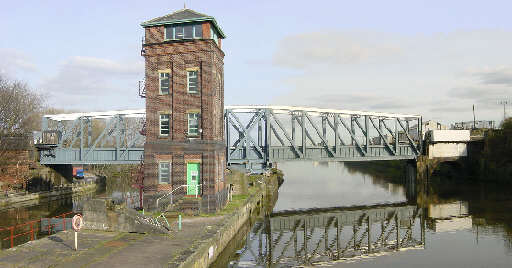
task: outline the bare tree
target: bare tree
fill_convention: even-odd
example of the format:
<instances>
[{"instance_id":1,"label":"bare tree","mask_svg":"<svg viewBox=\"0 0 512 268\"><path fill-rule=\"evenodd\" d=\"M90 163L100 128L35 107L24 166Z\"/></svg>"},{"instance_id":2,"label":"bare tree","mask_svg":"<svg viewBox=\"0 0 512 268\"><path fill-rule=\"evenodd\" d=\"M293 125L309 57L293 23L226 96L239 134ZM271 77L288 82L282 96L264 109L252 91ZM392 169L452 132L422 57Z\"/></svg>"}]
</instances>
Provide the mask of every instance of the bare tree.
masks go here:
<instances>
[{"instance_id":1,"label":"bare tree","mask_svg":"<svg viewBox=\"0 0 512 268\"><path fill-rule=\"evenodd\" d=\"M38 94L30 89L27 84L20 81L9 81L0 75L0 180L3 188L12 188L13 184L17 184L25 182L28 177L28 167L21 163L30 160L26 157L26 153L19 153L23 151L31 150L30 146L32 138L29 132L40 129L41 115L44 105L44 99L42 95Z\"/></svg>"},{"instance_id":2,"label":"bare tree","mask_svg":"<svg viewBox=\"0 0 512 268\"><path fill-rule=\"evenodd\" d=\"M31 90L27 85L27 84L20 81L9 81L0 76L0 134L10 136L29 132L40 128L40 116L44 106L44 100L43 96Z\"/></svg>"}]
</instances>

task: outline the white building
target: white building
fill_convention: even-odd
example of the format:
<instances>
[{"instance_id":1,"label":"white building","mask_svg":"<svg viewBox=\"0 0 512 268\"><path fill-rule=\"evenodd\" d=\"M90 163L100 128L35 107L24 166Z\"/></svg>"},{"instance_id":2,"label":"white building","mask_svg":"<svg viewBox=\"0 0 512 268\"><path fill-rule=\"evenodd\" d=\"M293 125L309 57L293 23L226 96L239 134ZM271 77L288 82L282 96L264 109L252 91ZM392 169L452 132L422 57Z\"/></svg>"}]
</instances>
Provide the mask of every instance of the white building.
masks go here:
<instances>
[{"instance_id":1,"label":"white building","mask_svg":"<svg viewBox=\"0 0 512 268\"><path fill-rule=\"evenodd\" d=\"M447 130L448 128L447 126L433 120L427 120L429 121L424 121L422 124L422 139L426 138L425 137L425 133L430 130ZM413 140L418 140L417 131L417 125L413 125L409 130L409 134Z\"/></svg>"}]
</instances>

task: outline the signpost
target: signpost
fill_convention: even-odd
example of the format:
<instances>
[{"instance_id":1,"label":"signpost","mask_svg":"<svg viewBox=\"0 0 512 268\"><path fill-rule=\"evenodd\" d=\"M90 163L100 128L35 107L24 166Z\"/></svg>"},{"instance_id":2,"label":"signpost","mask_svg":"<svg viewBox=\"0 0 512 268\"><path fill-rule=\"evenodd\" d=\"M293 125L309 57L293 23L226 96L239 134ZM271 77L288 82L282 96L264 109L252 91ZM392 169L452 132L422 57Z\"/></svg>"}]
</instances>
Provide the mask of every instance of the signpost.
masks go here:
<instances>
[{"instance_id":1,"label":"signpost","mask_svg":"<svg viewBox=\"0 0 512 268\"><path fill-rule=\"evenodd\" d=\"M78 250L77 243L77 234L78 232L81 228L83 224L83 220L82 215L78 214L72 218L72 227L74 231L74 235L75 241L74 239L75 244L75 248L76 252Z\"/></svg>"}]
</instances>

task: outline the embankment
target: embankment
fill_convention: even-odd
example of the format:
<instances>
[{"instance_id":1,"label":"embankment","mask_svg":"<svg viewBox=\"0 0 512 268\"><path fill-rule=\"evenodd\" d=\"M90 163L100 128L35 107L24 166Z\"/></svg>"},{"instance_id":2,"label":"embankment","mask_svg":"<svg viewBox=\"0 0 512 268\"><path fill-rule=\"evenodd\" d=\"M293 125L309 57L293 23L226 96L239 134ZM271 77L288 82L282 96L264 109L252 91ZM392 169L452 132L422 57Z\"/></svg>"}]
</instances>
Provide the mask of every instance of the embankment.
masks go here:
<instances>
[{"instance_id":1,"label":"embankment","mask_svg":"<svg viewBox=\"0 0 512 268\"><path fill-rule=\"evenodd\" d=\"M42 192L25 194L11 194L10 196L0 199L0 209L5 209L15 207L20 207L36 205L42 203L60 199L65 198L71 195L81 195L93 192L97 192L105 186L101 183L92 183L90 184L73 184L68 186L58 187L54 187L54 189L50 191L46 191Z\"/></svg>"},{"instance_id":2,"label":"embankment","mask_svg":"<svg viewBox=\"0 0 512 268\"><path fill-rule=\"evenodd\" d=\"M211 237L204 241L200 241L194 245L192 245L190 249L193 253L184 259L177 259L170 263L170 267L207 267L211 265L232 240L242 227L243 228L252 215L261 211L260 208L266 203L273 202L277 193L279 181L282 181L282 173L278 170L274 169L269 176L249 176L234 172L230 175L235 177L230 179L240 180L240 191L246 191L249 196L244 204L234 210L231 214L227 216L221 228Z\"/></svg>"},{"instance_id":3,"label":"embankment","mask_svg":"<svg viewBox=\"0 0 512 268\"><path fill-rule=\"evenodd\" d=\"M485 137L482 151L478 158L473 161L474 172L478 174L478 179L486 181L512 182L512 119L508 118L502 126L502 129L498 130L490 130Z\"/></svg>"}]
</instances>

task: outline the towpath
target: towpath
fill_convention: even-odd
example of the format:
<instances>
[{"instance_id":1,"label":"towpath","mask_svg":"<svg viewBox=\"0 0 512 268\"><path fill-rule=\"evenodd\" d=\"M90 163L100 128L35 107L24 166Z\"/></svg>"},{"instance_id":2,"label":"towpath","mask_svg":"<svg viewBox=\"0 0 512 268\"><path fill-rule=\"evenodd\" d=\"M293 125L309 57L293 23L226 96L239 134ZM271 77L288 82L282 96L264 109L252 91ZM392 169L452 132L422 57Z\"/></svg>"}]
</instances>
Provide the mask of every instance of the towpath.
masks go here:
<instances>
[{"instance_id":1,"label":"towpath","mask_svg":"<svg viewBox=\"0 0 512 268\"><path fill-rule=\"evenodd\" d=\"M106 267L110 268L119 267L142 267L146 268L155 267L174 267L193 253L195 248L204 241L212 237L223 226L226 216L183 219L182 231L173 230L168 235L150 234L121 233L86 230L79 232L79 251L74 251L74 236L73 231L61 232L43 239L30 242L11 249L0 251L0 267Z\"/></svg>"}]
</instances>

